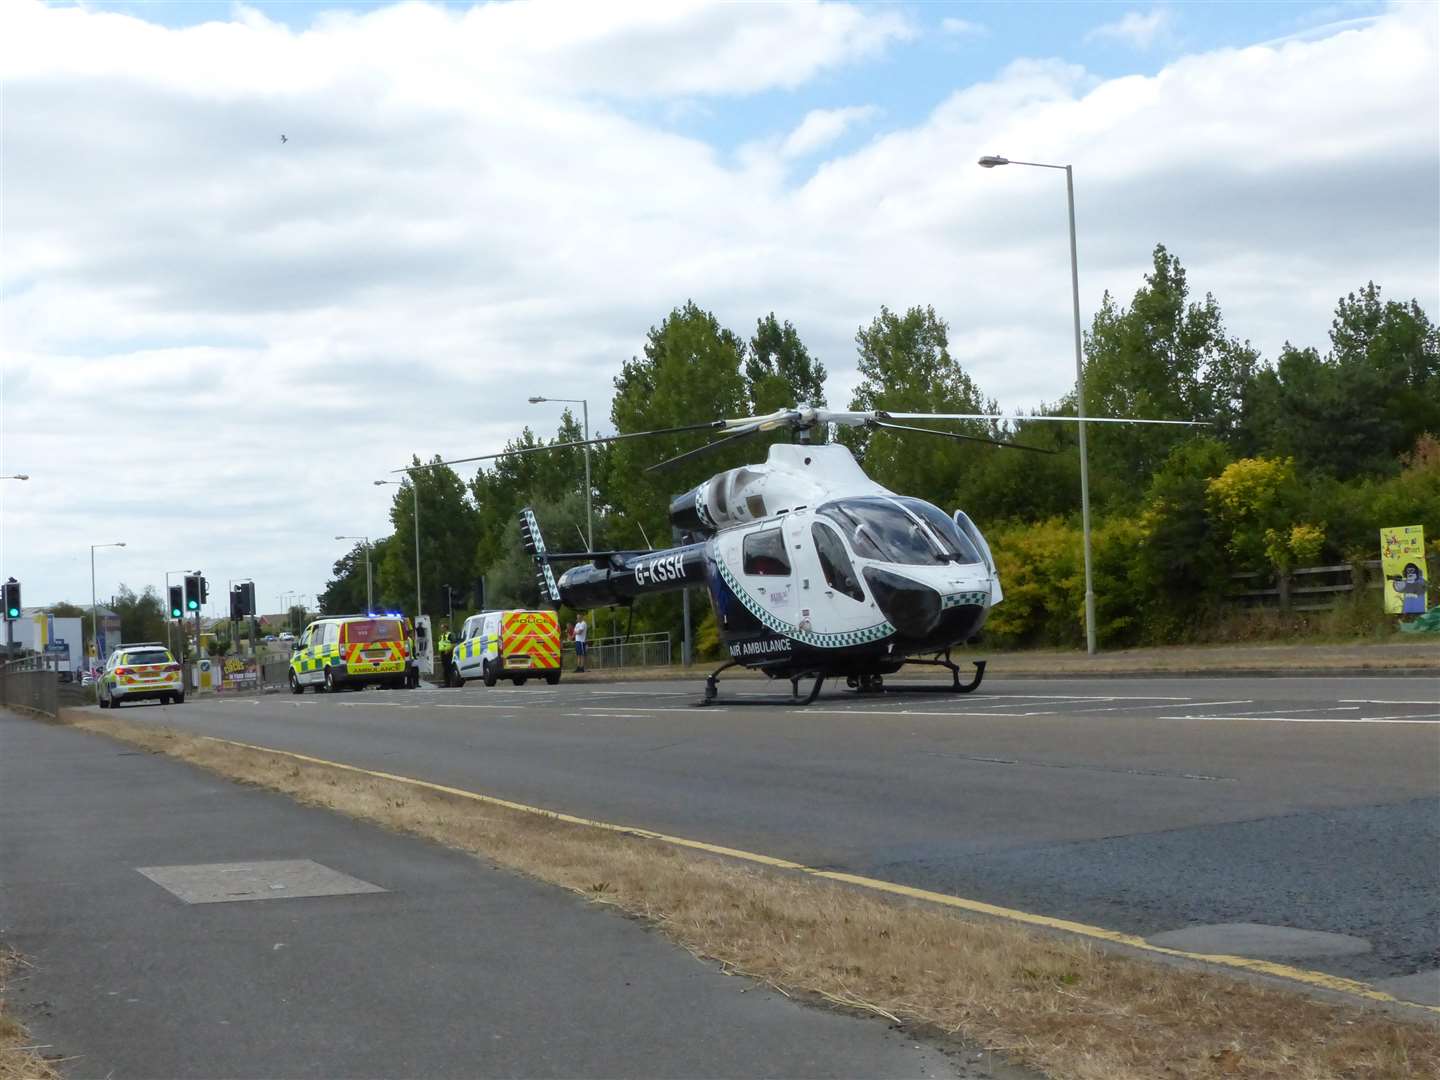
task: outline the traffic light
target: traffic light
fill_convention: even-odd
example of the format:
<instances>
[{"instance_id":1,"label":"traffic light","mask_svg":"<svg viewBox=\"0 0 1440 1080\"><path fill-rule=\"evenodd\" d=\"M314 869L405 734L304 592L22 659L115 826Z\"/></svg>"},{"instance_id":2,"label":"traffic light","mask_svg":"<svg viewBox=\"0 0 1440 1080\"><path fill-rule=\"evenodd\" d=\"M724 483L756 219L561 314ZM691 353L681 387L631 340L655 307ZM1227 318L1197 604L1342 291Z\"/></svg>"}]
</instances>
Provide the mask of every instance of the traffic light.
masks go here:
<instances>
[{"instance_id":1,"label":"traffic light","mask_svg":"<svg viewBox=\"0 0 1440 1080\"><path fill-rule=\"evenodd\" d=\"M244 599L243 586L233 586L229 596L229 620L235 621L244 617Z\"/></svg>"},{"instance_id":2,"label":"traffic light","mask_svg":"<svg viewBox=\"0 0 1440 1080\"><path fill-rule=\"evenodd\" d=\"M170 617L175 620L182 619L184 614L183 599L183 591L180 585L168 586Z\"/></svg>"},{"instance_id":3,"label":"traffic light","mask_svg":"<svg viewBox=\"0 0 1440 1080\"><path fill-rule=\"evenodd\" d=\"M199 612L201 604L201 578L196 575L187 574L184 578L184 608L187 613Z\"/></svg>"},{"instance_id":4,"label":"traffic light","mask_svg":"<svg viewBox=\"0 0 1440 1080\"><path fill-rule=\"evenodd\" d=\"M483 610L485 607L485 580L483 576L475 578L473 593L473 599L476 610Z\"/></svg>"},{"instance_id":5,"label":"traffic light","mask_svg":"<svg viewBox=\"0 0 1440 1080\"><path fill-rule=\"evenodd\" d=\"M208 580L202 575L199 579L199 598L202 605L208 601Z\"/></svg>"},{"instance_id":6,"label":"traffic light","mask_svg":"<svg viewBox=\"0 0 1440 1080\"><path fill-rule=\"evenodd\" d=\"M21 597L21 584L12 577L3 584L4 621L14 621L20 619L22 610Z\"/></svg>"},{"instance_id":7,"label":"traffic light","mask_svg":"<svg viewBox=\"0 0 1440 1080\"><path fill-rule=\"evenodd\" d=\"M242 598L242 615L252 617L257 614L255 599L255 582L246 582L241 584Z\"/></svg>"}]
</instances>

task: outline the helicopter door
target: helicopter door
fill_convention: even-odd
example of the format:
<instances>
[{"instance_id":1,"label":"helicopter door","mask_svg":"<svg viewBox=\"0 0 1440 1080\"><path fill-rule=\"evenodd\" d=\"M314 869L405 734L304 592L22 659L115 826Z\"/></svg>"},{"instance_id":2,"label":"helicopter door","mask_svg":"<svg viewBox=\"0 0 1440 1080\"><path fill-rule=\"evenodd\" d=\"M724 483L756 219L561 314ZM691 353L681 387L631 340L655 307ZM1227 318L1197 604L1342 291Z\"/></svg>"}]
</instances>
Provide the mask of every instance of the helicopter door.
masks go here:
<instances>
[{"instance_id":1,"label":"helicopter door","mask_svg":"<svg viewBox=\"0 0 1440 1080\"><path fill-rule=\"evenodd\" d=\"M745 534L742 543L742 585L753 600L780 623L793 627L798 621L798 597L796 591L792 557L799 535L792 521L782 521Z\"/></svg>"}]
</instances>

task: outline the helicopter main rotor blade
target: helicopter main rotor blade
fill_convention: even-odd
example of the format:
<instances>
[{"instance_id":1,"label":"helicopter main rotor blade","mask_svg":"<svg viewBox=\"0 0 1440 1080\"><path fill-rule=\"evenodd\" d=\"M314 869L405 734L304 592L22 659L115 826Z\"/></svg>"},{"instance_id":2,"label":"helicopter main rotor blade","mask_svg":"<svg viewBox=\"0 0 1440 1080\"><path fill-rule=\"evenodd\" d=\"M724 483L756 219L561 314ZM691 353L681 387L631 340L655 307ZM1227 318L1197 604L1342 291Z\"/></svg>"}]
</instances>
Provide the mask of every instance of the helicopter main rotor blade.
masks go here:
<instances>
[{"instance_id":1,"label":"helicopter main rotor blade","mask_svg":"<svg viewBox=\"0 0 1440 1080\"><path fill-rule=\"evenodd\" d=\"M703 455L766 429L764 424L757 423L734 431L722 438L647 467L646 472L664 471L688 459Z\"/></svg>"},{"instance_id":2,"label":"helicopter main rotor blade","mask_svg":"<svg viewBox=\"0 0 1440 1080\"><path fill-rule=\"evenodd\" d=\"M530 453L607 444L625 440L660 435L706 430L720 430L725 428L727 421L719 420L710 422L637 432L555 444L548 444L516 448L489 454L429 463L392 470L395 473L411 473L422 469L496 459Z\"/></svg>"},{"instance_id":3,"label":"helicopter main rotor blade","mask_svg":"<svg viewBox=\"0 0 1440 1080\"><path fill-rule=\"evenodd\" d=\"M842 414L853 416L872 416L887 420L935 420L942 419L965 420L1004 420L1014 422L1081 422L1082 418L1071 416L1009 416L994 414L964 414L906 413L878 410L869 414ZM1147 424L1189 426L1211 426L1213 422L1160 419L1151 419L1085 416L1082 422L1091 423Z\"/></svg>"},{"instance_id":4,"label":"helicopter main rotor blade","mask_svg":"<svg viewBox=\"0 0 1440 1080\"><path fill-rule=\"evenodd\" d=\"M891 430L925 433L954 439L978 442L1001 447L1011 448L1046 454L1056 454L1059 450L1036 447L1025 444L1005 441L929 428L892 424L876 420L869 423L867 427Z\"/></svg>"}]
</instances>

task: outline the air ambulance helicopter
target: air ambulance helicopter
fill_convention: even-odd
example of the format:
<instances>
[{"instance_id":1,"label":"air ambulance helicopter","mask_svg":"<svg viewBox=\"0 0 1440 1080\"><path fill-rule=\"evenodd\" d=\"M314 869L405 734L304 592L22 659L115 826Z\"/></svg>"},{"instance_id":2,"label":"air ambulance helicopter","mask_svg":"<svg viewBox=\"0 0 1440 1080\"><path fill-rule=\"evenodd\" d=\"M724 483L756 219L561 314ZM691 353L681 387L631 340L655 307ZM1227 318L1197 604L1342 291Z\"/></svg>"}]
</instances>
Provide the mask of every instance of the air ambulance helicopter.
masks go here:
<instances>
[{"instance_id":1,"label":"air ambulance helicopter","mask_svg":"<svg viewBox=\"0 0 1440 1080\"><path fill-rule=\"evenodd\" d=\"M963 684L950 650L975 638L1003 591L991 548L963 509L948 514L925 500L892 492L869 478L844 444L811 442L814 431L824 425L900 431L1035 450L1025 445L896 422L901 421L1011 420L1000 415L853 411L800 407L772 413L445 461L450 464L687 431L713 430L723 437L650 467L658 471L752 435L789 428L795 442L771 445L765 462L724 471L672 499L668 513L679 543L664 550L550 552L531 508L521 510L522 537L536 564L538 584L548 601L581 610L632 603L636 597L700 586L707 589L730 660L707 677L703 703L716 701L720 672L740 664L789 681L797 700L801 680L814 679L805 703L814 702L827 678L842 678L859 693L882 692L885 678L907 664L940 666L951 673L950 685L906 688L968 693L981 685L986 661L974 661L975 675ZM1196 425L1195 421L1030 416L1027 421ZM557 578L553 563L574 564Z\"/></svg>"}]
</instances>

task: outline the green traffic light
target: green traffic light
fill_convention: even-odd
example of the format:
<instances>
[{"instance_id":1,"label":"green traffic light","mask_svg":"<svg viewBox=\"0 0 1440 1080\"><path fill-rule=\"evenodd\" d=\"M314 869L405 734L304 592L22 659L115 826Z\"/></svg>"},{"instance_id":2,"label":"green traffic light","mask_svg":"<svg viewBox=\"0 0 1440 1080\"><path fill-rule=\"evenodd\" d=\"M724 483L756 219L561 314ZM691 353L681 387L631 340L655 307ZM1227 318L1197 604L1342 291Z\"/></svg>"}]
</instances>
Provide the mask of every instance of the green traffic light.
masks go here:
<instances>
[{"instance_id":1,"label":"green traffic light","mask_svg":"<svg viewBox=\"0 0 1440 1080\"><path fill-rule=\"evenodd\" d=\"M18 619L20 615L20 609L11 606L8 610L8 617L12 619Z\"/></svg>"},{"instance_id":2,"label":"green traffic light","mask_svg":"<svg viewBox=\"0 0 1440 1080\"><path fill-rule=\"evenodd\" d=\"M194 600L190 600L188 603L188 607L190 611L198 610L199 606L198 602Z\"/></svg>"}]
</instances>

